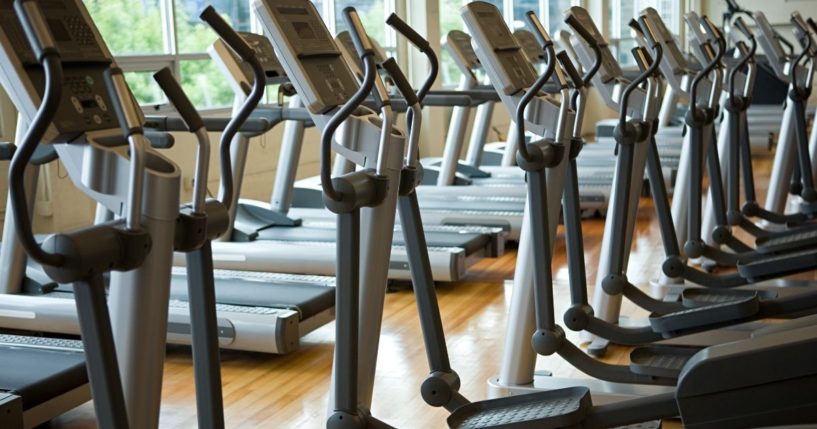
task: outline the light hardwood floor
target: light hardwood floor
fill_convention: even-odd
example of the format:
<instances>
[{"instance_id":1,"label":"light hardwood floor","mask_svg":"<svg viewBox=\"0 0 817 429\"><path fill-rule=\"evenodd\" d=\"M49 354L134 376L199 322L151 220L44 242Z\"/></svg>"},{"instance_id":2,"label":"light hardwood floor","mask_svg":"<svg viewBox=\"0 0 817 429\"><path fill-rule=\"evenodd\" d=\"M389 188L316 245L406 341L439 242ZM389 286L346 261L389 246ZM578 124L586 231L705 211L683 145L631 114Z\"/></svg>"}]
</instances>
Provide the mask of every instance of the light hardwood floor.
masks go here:
<instances>
[{"instance_id":1,"label":"light hardwood floor","mask_svg":"<svg viewBox=\"0 0 817 429\"><path fill-rule=\"evenodd\" d=\"M233 428L324 428L332 361L334 325L328 325L306 336L298 352L284 356L223 351L223 379L227 426ZM497 372L505 335L505 322L515 262L515 251L509 251L501 258L484 260L473 268L465 282L438 285L438 293L452 364L463 380L461 392L472 401L487 398L487 380ZM419 394L419 387L428 371L412 291L401 291L387 294L373 405L373 414L399 428L421 428L444 427L447 412L426 406ZM161 428L191 428L196 426L193 378L189 348L172 348L167 352L161 420ZM630 260L629 278L634 283L648 288L649 282L657 273L664 254L651 202L644 200L638 215L637 229ZM603 219L588 219L583 222L586 260L589 284L593 285L604 224ZM563 238L561 227L554 263L558 315L562 313L569 300ZM88 404L56 421L56 428L94 428L92 407ZM558 376L583 376L558 357L540 358L538 368L551 370ZM613 348L606 361L620 364L628 361L627 348ZM758 162L758 189L765 189L769 161ZM622 313L633 318L646 316L628 304ZM667 427L679 427L677 422L668 422ZM578 336L572 332L569 337L577 342Z\"/></svg>"}]
</instances>

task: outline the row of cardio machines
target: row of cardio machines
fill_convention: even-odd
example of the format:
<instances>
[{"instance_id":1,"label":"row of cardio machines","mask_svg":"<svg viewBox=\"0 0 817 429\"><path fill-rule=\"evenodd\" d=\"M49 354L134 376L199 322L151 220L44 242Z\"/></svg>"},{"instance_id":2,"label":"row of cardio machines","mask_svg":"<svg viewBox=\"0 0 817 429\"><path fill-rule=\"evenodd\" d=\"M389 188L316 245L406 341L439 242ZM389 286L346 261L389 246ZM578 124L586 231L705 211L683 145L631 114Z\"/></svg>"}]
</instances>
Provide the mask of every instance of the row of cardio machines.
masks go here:
<instances>
[{"instance_id":1,"label":"row of cardio machines","mask_svg":"<svg viewBox=\"0 0 817 429\"><path fill-rule=\"evenodd\" d=\"M283 353L295 351L300 337L334 319L334 275L335 257L335 223L316 213L326 209L313 208L313 219L295 219L238 198L250 137L262 134L286 119L292 125L314 124L308 109L258 105L267 84L279 82L283 75L266 38L247 34L236 36L210 8L202 14L223 38L210 49L218 65L233 76L239 95L233 117L196 119L181 90L167 92L183 117L142 117L129 94L120 101L139 125L127 129L129 135L147 135L155 148L167 148L174 143L167 131L194 132L198 143L193 204L178 206L179 172L175 164L149 150L144 194L164 198L160 205L139 193L131 198L144 201L145 217L158 223L144 232L154 239L147 266L121 280L117 274L94 280L108 282L116 341L131 426L148 427L157 425L165 334L169 343L193 344L199 397L210 400L200 407L200 424L218 426L221 402L217 366L217 348ZM27 142L37 129L31 125L49 117L38 112L39 96L53 96L62 106L50 120L70 130L41 140L66 143L39 147L20 182L29 196L37 186L38 165L60 158L77 185L99 203L94 223L101 225L113 224L136 204L125 204L117 192L132 197L126 188L128 175L117 173L117 163L128 163L117 139L113 103L98 91L105 86L104 74L115 63L82 3L68 0L41 5L4 3L3 50L8 67L3 82L21 113L17 142ZM82 313L75 310L76 286L62 277L55 277L47 264L33 256L23 240L11 238L2 242L3 294L0 322L5 329L68 335L83 334ZM13 425L33 427L89 399L81 342L9 335L1 341L11 350L65 356L70 366L16 371L18 377L5 383L9 407ZM510 226L473 226L457 221L426 229L423 239L431 257L431 272L442 281L458 280L478 257L501 255ZM364 279L385 291L389 279L407 279L408 263L401 230L393 228L397 201L396 192L389 197L393 206L372 213L376 225L369 236L380 239L366 250L386 262L385 269L365 270ZM28 12L44 40L48 32L59 35L56 52L62 65L74 67L67 86L72 92L62 97L42 89L41 58L27 51L26 34L13 8ZM205 200L209 151L205 143L211 130L221 132L221 183L217 201ZM30 232L30 205L26 214L6 217L5 238ZM52 387L65 390L59 398L33 394ZM206 254L193 252L203 237L208 239ZM20 363L37 364L30 354L22 353ZM209 290L210 296L198 297L196 285ZM175 250L173 262L186 268L172 268L167 258ZM84 138L90 141L90 148L82 152ZM153 309L169 307L167 316ZM351 131L342 141L356 139ZM111 418L125 416L120 409ZM282 274L269 273L277 268Z\"/></svg>"},{"instance_id":2,"label":"row of cardio machines","mask_svg":"<svg viewBox=\"0 0 817 429\"><path fill-rule=\"evenodd\" d=\"M5 3L3 45L7 67L3 83L20 111L17 142L34 140L38 128L31 126L49 117L38 112L39 96L52 96L63 105L50 120L70 130L41 140L64 143L37 147L23 176L15 179L29 196L37 188L38 166L59 158L81 190L99 202L94 223L109 226L135 205L122 202L123 194L135 200L144 199L145 217L155 222L145 233L166 240L173 236L173 246L152 245L147 266L120 279L119 274L102 276L114 310L113 328L131 426L148 427L157 424L163 341L193 345L197 362L201 359L199 395L220 404L220 389L207 388L217 376L213 347L280 353L296 350L300 337L333 319L335 278L324 275L334 273L334 224L319 214L326 208L302 208L303 219L288 217L286 204L278 211L238 198L250 137L265 133L281 121L287 121L286 135L302 135L304 126L315 122L295 97L289 106L258 106L266 84L280 82L284 75L265 38L247 33L229 43L220 39L210 48L214 60L233 80L238 94L233 117L196 119L182 92L171 85L165 73L163 86L183 117L140 117L129 95L116 100L138 125L127 128L128 136L143 135L155 150L175 144L168 131L194 132L198 143L194 203L178 207L178 167L155 152L147 151L148 179L132 180L134 187L146 186L165 202L151 203L140 193L126 190L126 177L115 169L127 161L115 133L114 103L99 92L114 61L82 3L67 1L34 6L29 2ZM54 276L47 263L31 255L31 243L14 238L3 241L0 325L7 329L73 336L83 332L82 316L75 308L76 287L64 277ZM17 371L18 377L3 386L8 395L10 425L34 426L89 399L80 341L10 335L1 339L9 350L65 356L71 368L57 366L44 378L39 370ZM453 216L443 211L439 226L425 227L423 247L429 252L431 273L437 280L457 280L478 257L501 254L506 236L514 231L502 212L481 217L477 227L466 213ZM392 195L393 209L377 211L371 237L394 237L366 250L389 263L384 270L367 271L363 278L385 291L387 279L406 279L409 265L399 229L381 227L394 224L396 200ZM50 42L49 31L58 35L56 54L63 65L74 67L67 86L71 94L61 97L38 87L43 85L38 55L27 51L26 34L36 34ZM221 181L218 201L205 200L209 131L221 132ZM12 237L30 230L31 197L25 211L17 210L5 220L4 237ZM298 153L292 150L286 174L284 193L292 194ZM163 308L169 300L168 317L142 318L146 308ZM33 30L20 27L14 8L33 21ZM56 386L64 391L55 398L31 393ZM212 296L198 297L191 285L206 285ZM175 249L174 262L187 268L171 268L163 258ZM218 422L222 417L200 411L202 422ZM113 284L155 285L146 292ZM18 357L22 365L39 363L25 352ZM221 23L219 34L227 38L234 34ZM11 146L4 146L8 156L20 151ZM209 24L220 23L209 10ZM200 251L203 238L207 238L207 252ZM349 151L347 161L361 162ZM109 418L126 415L120 409ZM10 194L9 207L14 207L14 196ZM200 309L213 307L213 315ZM108 268L125 269L115 263ZM65 386L55 382L62 376ZM240 49L242 42L252 49ZM276 269L290 273L269 273Z\"/></svg>"},{"instance_id":3,"label":"row of cardio machines","mask_svg":"<svg viewBox=\"0 0 817 429\"><path fill-rule=\"evenodd\" d=\"M699 252L704 154L718 153L708 148L721 91L746 69L750 57L746 42L738 49L740 59L724 86L724 37L708 19L688 14L688 23L705 28L702 67L696 71L677 63L685 58L653 8L644 9L633 25L643 46L634 51L641 70L634 80L626 79L587 11L575 6L564 13L577 57L559 52L534 13L527 13L527 24L545 55L545 70L540 74L525 55L495 5L476 0L459 11L474 40L475 52L496 91L518 125L517 162L526 173L528 192L503 361L515 361L507 372L505 363L498 382L509 396L472 403L458 391L461 382L450 361L425 247L410 245L412 276L430 369L419 391L427 404L449 410L448 426L462 428L660 427L660 419L679 417L688 428L741 428L817 423L817 404L811 392L817 385L817 327L814 318L793 318L815 312L817 294L807 289L779 290L737 288L767 278L814 268L795 250L737 260L737 273L708 273L688 264L677 240L655 136L664 77L668 72L688 76L682 88L689 98L688 173L679 175L687 190L674 196L686 200L688 233L683 240L685 253ZM372 121L377 112L359 107L379 85L374 48L352 10L345 10L353 42L364 71L359 84L351 70L341 65L342 50L334 43L314 6L306 0L256 1L255 9L304 105L315 106L314 120L322 130L322 187L328 207L338 216L337 314L335 360L327 428L391 427L371 414L383 293L361 278L361 267L373 263L364 234L372 225L369 211L380 209L385 202L375 191L397 176L380 158L361 157L360 169L333 176L328 151L349 152L331 142L340 122L387 125L378 136L391 135L373 145L357 140L371 154L393 156L396 147L403 157L403 136L386 121ZM620 110L616 140L619 146L604 242L602 293L623 295L652 313L647 325L633 327L620 326L597 317L589 303L582 249L577 158L581 150L580 129L590 82ZM627 281L626 268L640 188L647 171L668 258L663 267L666 276L696 282L710 281L716 290L696 287L674 302L654 299ZM556 323L551 263L556 227L561 216L565 223L572 303L563 321L571 330L586 330L636 348L628 365L606 364L589 357L566 337L564 329ZM534 379L535 355L559 355L596 380L567 380L564 385L554 378ZM709 338L709 344L665 343L668 338L688 339L694 334L709 336L715 329L743 324L743 335L723 341ZM392 165L410 173L418 164L416 130L420 116L409 114L406 158ZM415 96L397 68L384 66L410 105L417 105L428 92L422 87ZM395 25L420 51L428 50L428 42L405 25ZM752 153L746 129L729 137L739 153ZM793 320L748 330L745 324L772 317ZM414 192L400 196L401 223L404 212L418 203ZM750 42L754 37L743 22L735 24ZM744 114L740 104L729 104L729 113ZM808 35L812 30L797 17L797 26ZM379 105L383 117L389 117L390 103ZM554 82L557 94L549 93L545 84ZM540 137L526 142L526 130ZM744 97L742 90L726 95ZM588 72L580 75L575 63ZM320 71L334 69L330 77ZM723 165L734 165L731 156ZM741 174L732 168L726 175Z\"/></svg>"}]
</instances>

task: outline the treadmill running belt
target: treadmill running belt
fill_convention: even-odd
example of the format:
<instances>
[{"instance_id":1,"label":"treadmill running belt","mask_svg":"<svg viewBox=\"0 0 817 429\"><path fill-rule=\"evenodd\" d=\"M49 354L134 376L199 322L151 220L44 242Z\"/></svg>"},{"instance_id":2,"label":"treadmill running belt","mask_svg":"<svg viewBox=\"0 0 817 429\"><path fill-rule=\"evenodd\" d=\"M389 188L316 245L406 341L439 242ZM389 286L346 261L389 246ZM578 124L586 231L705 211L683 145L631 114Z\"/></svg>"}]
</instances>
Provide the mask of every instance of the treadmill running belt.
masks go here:
<instances>
[{"instance_id":1,"label":"treadmill running belt","mask_svg":"<svg viewBox=\"0 0 817 429\"><path fill-rule=\"evenodd\" d=\"M0 346L0 361L2 365L0 372L0 390L12 392L22 397L24 411L28 410L53 398L88 383L88 379L83 354L74 352L38 349L25 347Z\"/></svg>"},{"instance_id":2,"label":"treadmill running belt","mask_svg":"<svg viewBox=\"0 0 817 429\"><path fill-rule=\"evenodd\" d=\"M258 240L285 241L295 241L336 242L336 231L332 229L301 227L273 227L258 231ZM425 234L428 247L457 247L462 248L470 255L483 249L489 245L489 239L486 235L477 233L457 233L432 231ZM393 237L393 244L403 246L405 242L401 231L395 231Z\"/></svg>"},{"instance_id":3,"label":"treadmill running belt","mask_svg":"<svg viewBox=\"0 0 817 429\"><path fill-rule=\"evenodd\" d=\"M334 306L335 299L334 288L325 286L297 283L275 283L223 277L216 275L216 299L219 304L291 309L299 312L301 320L310 318ZM188 300L188 288L186 276L178 275L173 275L171 283L171 298L186 301Z\"/></svg>"}]
</instances>

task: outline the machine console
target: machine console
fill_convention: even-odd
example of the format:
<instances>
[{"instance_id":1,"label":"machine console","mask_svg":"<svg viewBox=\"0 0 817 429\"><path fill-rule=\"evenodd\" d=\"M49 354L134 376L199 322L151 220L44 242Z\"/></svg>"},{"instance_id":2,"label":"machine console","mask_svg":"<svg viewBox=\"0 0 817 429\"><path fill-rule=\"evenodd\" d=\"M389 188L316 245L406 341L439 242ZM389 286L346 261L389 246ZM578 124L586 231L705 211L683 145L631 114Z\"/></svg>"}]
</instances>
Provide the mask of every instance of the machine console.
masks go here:
<instances>
[{"instance_id":1,"label":"machine console","mask_svg":"<svg viewBox=\"0 0 817 429\"><path fill-rule=\"evenodd\" d=\"M51 0L38 3L57 45L64 68L63 95L53 124L58 132L57 140L68 141L85 132L118 127L104 80L104 72L114 63L96 27L80 0ZM34 89L37 94L25 94L37 106L44 91L44 73L36 59L14 10L12 0L1 0L0 5L0 31L3 49L11 62L21 68L24 85Z\"/></svg>"},{"instance_id":2,"label":"machine console","mask_svg":"<svg viewBox=\"0 0 817 429\"><path fill-rule=\"evenodd\" d=\"M282 44L277 50L279 59L304 103L312 113L325 113L346 102L354 93L358 86L355 78L312 2L307 0L260 0L254 3L262 22L276 44ZM287 49L280 49L286 45Z\"/></svg>"},{"instance_id":3,"label":"machine console","mask_svg":"<svg viewBox=\"0 0 817 429\"><path fill-rule=\"evenodd\" d=\"M623 75L621 68L610 50L606 41L598 29L587 11L581 7L575 6L568 9L565 13L565 17L573 17L593 38L595 42L599 47L601 52L602 62L597 74L603 83L607 83ZM593 52L588 44L581 36L574 36L576 40L580 41L586 47L588 52ZM583 67L589 69L593 64L583 64Z\"/></svg>"},{"instance_id":4,"label":"machine console","mask_svg":"<svg viewBox=\"0 0 817 429\"><path fill-rule=\"evenodd\" d=\"M479 60L473 48L471 40L471 36L464 32L459 30L452 30L447 34L444 47L455 60L457 64L463 72L468 72L472 73L481 67Z\"/></svg>"},{"instance_id":5,"label":"machine console","mask_svg":"<svg viewBox=\"0 0 817 429\"><path fill-rule=\"evenodd\" d=\"M537 41L534 35L529 30L520 29L512 33L525 53L530 58L530 62L537 63L543 62L546 57L541 45Z\"/></svg>"},{"instance_id":6,"label":"machine console","mask_svg":"<svg viewBox=\"0 0 817 429\"><path fill-rule=\"evenodd\" d=\"M494 5L483 2L473 2L463 7L463 17L465 21L475 38L479 38L480 45L492 50L494 54L490 65L496 72L497 77L502 80L503 92L507 95L511 95L530 87L536 79L538 75L505 23L498 9Z\"/></svg>"},{"instance_id":7,"label":"machine console","mask_svg":"<svg viewBox=\"0 0 817 429\"><path fill-rule=\"evenodd\" d=\"M269 39L265 36L247 32L240 32L240 34L251 48L256 52L256 57L262 65L268 80L268 84L278 83L286 78L286 74L283 69L276 55ZM240 59L231 49L230 52L234 58L241 66L242 72L249 81L254 81L254 75L250 66Z\"/></svg>"}]
</instances>

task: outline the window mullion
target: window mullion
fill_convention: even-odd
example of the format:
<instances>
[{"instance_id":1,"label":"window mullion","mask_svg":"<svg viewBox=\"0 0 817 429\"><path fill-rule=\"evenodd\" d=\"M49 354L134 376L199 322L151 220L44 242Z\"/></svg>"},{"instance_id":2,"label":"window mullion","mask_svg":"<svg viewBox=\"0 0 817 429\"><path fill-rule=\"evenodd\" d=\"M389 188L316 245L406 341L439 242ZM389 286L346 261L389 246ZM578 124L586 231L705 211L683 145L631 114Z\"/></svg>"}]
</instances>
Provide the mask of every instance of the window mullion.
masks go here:
<instances>
[{"instance_id":1,"label":"window mullion","mask_svg":"<svg viewBox=\"0 0 817 429\"><path fill-rule=\"evenodd\" d=\"M160 0L164 45L164 53L174 55L178 54L175 14L175 5L173 0Z\"/></svg>"},{"instance_id":2,"label":"window mullion","mask_svg":"<svg viewBox=\"0 0 817 429\"><path fill-rule=\"evenodd\" d=\"M336 9L335 0L325 0L324 5L325 18L324 19L327 24L329 30L331 34L336 34Z\"/></svg>"}]
</instances>

